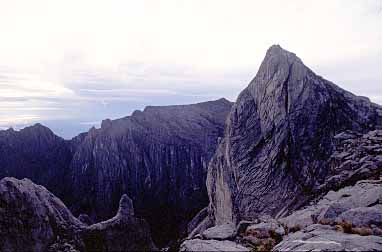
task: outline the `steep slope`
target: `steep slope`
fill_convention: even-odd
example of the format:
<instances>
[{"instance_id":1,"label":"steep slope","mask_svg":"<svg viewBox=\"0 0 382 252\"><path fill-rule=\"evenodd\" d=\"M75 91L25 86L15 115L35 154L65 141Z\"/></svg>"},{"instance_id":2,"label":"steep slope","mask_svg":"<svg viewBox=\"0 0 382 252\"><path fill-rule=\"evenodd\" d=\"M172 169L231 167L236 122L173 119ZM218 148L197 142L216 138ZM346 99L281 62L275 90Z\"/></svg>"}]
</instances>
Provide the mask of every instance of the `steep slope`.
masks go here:
<instances>
[{"instance_id":1,"label":"steep slope","mask_svg":"<svg viewBox=\"0 0 382 252\"><path fill-rule=\"evenodd\" d=\"M250 219L260 214L281 215L302 205L313 189L323 183L328 171L328 160L333 151L333 136L345 130L363 132L371 130L382 124L382 107L370 102L367 98L355 96L313 73L296 55L284 50L279 46L272 46L267 52L256 76L245 90L241 92L228 117L224 138L221 142L209 166L207 184L210 201L210 210L215 224L222 224L226 222L235 222L241 219Z\"/></svg>"},{"instance_id":2,"label":"steep slope","mask_svg":"<svg viewBox=\"0 0 382 252\"><path fill-rule=\"evenodd\" d=\"M18 180L14 178L6 177L0 181L0 251L46 251L51 244L57 241L57 237L66 238L73 241L73 237L74 230L79 229L82 223L74 217L61 201L43 187L35 184L29 179Z\"/></svg>"},{"instance_id":3,"label":"steep slope","mask_svg":"<svg viewBox=\"0 0 382 252\"><path fill-rule=\"evenodd\" d=\"M0 131L0 178L11 176L18 178L22 178L26 177L31 179L36 182L45 186L56 194L64 199L65 194L64 181L69 177L70 173L68 169L71 161L72 155L65 140L57 136L48 128L40 124L36 124L33 126L27 127L18 131L11 129Z\"/></svg>"},{"instance_id":4,"label":"steep slope","mask_svg":"<svg viewBox=\"0 0 382 252\"><path fill-rule=\"evenodd\" d=\"M134 202L137 214L144 217L150 224L156 238L161 246L168 241L169 237L176 237L182 227L195 213L208 204L208 199L205 184L208 164L216 148L218 138L223 136L225 119L230 110L232 103L224 99L190 105L155 107L147 107L143 112L137 111L128 117L116 120L104 120L100 129L92 129L80 140L71 163L73 198L69 203L76 214L85 212L94 218L108 218L115 210L115 206L123 193L127 193Z\"/></svg>"}]
</instances>

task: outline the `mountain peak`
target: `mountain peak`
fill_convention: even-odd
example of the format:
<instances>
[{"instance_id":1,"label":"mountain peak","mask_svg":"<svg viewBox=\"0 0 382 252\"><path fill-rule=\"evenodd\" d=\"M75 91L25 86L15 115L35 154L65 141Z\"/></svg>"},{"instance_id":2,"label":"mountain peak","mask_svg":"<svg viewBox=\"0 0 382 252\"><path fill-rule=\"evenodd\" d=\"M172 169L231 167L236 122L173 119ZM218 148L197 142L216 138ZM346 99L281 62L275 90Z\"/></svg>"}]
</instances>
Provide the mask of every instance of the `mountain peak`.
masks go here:
<instances>
[{"instance_id":1,"label":"mountain peak","mask_svg":"<svg viewBox=\"0 0 382 252\"><path fill-rule=\"evenodd\" d=\"M285 65L289 65L295 62L300 62L298 63L303 64L301 60L297 57L295 53L290 52L284 49L279 45L272 45L267 51L263 63L267 63L269 62L274 64L277 63L284 63L282 62L288 63Z\"/></svg>"},{"instance_id":2,"label":"mountain peak","mask_svg":"<svg viewBox=\"0 0 382 252\"><path fill-rule=\"evenodd\" d=\"M327 161L335 150L333 136L345 130L364 132L375 129L380 123L382 119L378 117L378 107L363 99L359 98L317 75L312 71L294 54L283 49L278 44L269 48L256 76L239 96L227 120L225 135L218 148L213 159L209 163L207 184L216 225L239 220L242 216L249 217L267 214L276 215L282 210L291 210L304 200L317 184L321 183L330 169Z\"/></svg>"},{"instance_id":3,"label":"mountain peak","mask_svg":"<svg viewBox=\"0 0 382 252\"><path fill-rule=\"evenodd\" d=\"M55 136L53 132L47 127L39 123L37 123L33 125L20 130L20 132L27 132L29 134L33 133L34 134L40 135Z\"/></svg>"},{"instance_id":4,"label":"mountain peak","mask_svg":"<svg viewBox=\"0 0 382 252\"><path fill-rule=\"evenodd\" d=\"M278 45L273 45L268 49L266 54L255 77L251 82L247 90L251 93L251 96L255 98L257 105L267 110L271 108L281 112L275 114L280 116L285 115L284 111L288 111L290 106L293 106L294 101L299 103L300 95L306 88L313 87L317 82L308 82L304 81L309 74L312 73L295 54L284 49Z\"/></svg>"}]
</instances>

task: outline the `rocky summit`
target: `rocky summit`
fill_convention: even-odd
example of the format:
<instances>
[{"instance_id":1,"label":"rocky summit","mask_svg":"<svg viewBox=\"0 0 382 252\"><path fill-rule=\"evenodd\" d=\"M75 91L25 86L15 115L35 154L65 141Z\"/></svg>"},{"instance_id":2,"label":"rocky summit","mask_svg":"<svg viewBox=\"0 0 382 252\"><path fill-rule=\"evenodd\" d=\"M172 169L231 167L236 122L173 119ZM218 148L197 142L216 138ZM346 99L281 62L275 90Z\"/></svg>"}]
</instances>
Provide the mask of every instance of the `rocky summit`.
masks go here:
<instances>
[{"instance_id":1,"label":"rocky summit","mask_svg":"<svg viewBox=\"0 0 382 252\"><path fill-rule=\"evenodd\" d=\"M356 96L317 75L307 67L303 63L296 55L275 45L268 50L256 76L245 90L241 92L228 117L225 134L209 166L207 181L210 203L210 215L216 225L232 222L236 223L242 219L249 219L261 214L268 214L274 216L281 216L303 205L314 189L322 184L329 172L329 158L334 152L335 140L334 136L346 130L364 133L377 128L382 124L382 108L363 97Z\"/></svg>"}]
</instances>

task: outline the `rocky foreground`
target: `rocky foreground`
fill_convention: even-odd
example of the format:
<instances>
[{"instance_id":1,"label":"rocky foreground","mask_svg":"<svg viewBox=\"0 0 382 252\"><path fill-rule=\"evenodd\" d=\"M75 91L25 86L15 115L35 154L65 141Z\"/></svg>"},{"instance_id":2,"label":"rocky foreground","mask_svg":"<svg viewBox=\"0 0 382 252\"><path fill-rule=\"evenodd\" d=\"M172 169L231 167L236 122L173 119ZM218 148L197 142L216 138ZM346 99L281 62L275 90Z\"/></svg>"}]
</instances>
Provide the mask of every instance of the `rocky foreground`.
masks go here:
<instances>
[{"instance_id":1,"label":"rocky foreground","mask_svg":"<svg viewBox=\"0 0 382 252\"><path fill-rule=\"evenodd\" d=\"M375 130L364 134L348 131L335 135L336 143L335 151L330 158L331 169L324 183L315 189L315 194L311 196L312 200L306 207L296 211L285 217L272 217L268 215L260 215L253 219L247 220L243 219L236 225L230 222L205 229L205 222L201 221L198 227L191 232L188 239L181 246L181 251L248 251L252 250L261 251L267 250L282 251L382 251L382 182L380 175L382 168L382 130ZM195 221L201 218L197 216Z\"/></svg>"},{"instance_id":2,"label":"rocky foreground","mask_svg":"<svg viewBox=\"0 0 382 252\"><path fill-rule=\"evenodd\" d=\"M184 242L181 246L181 251L299 251L382 251L382 180L378 180L365 180L357 182L354 186L346 187L336 192L330 191L319 201L284 218L275 219L268 216L263 216L251 221L242 220L236 227L231 224L224 224L210 228Z\"/></svg>"},{"instance_id":3,"label":"rocky foreground","mask_svg":"<svg viewBox=\"0 0 382 252\"><path fill-rule=\"evenodd\" d=\"M231 222L214 226L208 217L208 208L201 212L190 224L190 234L188 238L181 246L181 251L318 251L382 251L382 181L381 177L382 167L382 130L375 130L362 134L351 131L346 131L334 136L335 142L334 154L329 158L330 168L324 183L317 187L310 197L312 200L302 209L295 211L285 217L264 215L259 214L250 219L241 219L236 226Z\"/></svg>"},{"instance_id":4,"label":"rocky foreground","mask_svg":"<svg viewBox=\"0 0 382 252\"><path fill-rule=\"evenodd\" d=\"M124 194L120 201L119 209L116 216L109 220L102 222L90 225L81 221L73 216L63 203L43 186L37 185L28 179L19 180L14 178L5 178L0 181L0 251L65 251L69 252L82 251L151 251L156 249L150 235L150 230L147 223L143 220L134 216L132 201ZM83 215L81 219L87 219Z\"/></svg>"}]
</instances>

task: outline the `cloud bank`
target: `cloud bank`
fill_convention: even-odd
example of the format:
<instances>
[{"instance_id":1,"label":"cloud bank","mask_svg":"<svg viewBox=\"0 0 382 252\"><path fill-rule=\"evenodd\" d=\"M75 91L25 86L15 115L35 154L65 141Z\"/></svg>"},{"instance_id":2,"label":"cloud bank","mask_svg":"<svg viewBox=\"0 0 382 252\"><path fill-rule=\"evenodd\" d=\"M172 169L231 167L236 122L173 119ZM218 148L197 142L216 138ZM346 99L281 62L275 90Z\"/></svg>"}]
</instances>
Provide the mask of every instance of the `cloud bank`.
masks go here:
<instances>
[{"instance_id":1,"label":"cloud bank","mask_svg":"<svg viewBox=\"0 0 382 252\"><path fill-rule=\"evenodd\" d=\"M0 128L21 127L37 122L42 122L53 128L55 132L67 138L85 130L105 118L115 118L125 116L148 105L185 104L223 97L233 100L254 76L267 48L273 44L279 44L286 49L294 52L318 74L359 95L369 96L374 102L382 104L382 74L380 70L382 61L382 0L343 1L339 0L309 1L304 0L286 1L253 1L198 0L188 1L179 0L105 1L56 1L44 0L26 1L0 1L0 29L2 33L0 52Z\"/></svg>"}]
</instances>

